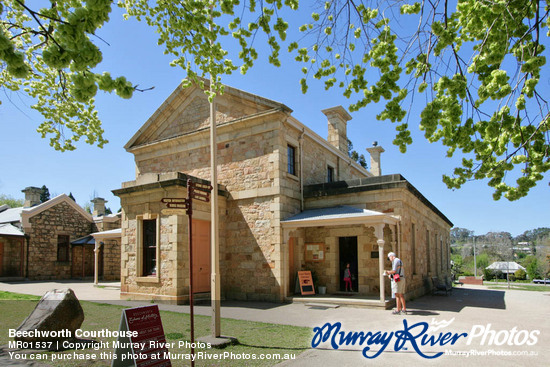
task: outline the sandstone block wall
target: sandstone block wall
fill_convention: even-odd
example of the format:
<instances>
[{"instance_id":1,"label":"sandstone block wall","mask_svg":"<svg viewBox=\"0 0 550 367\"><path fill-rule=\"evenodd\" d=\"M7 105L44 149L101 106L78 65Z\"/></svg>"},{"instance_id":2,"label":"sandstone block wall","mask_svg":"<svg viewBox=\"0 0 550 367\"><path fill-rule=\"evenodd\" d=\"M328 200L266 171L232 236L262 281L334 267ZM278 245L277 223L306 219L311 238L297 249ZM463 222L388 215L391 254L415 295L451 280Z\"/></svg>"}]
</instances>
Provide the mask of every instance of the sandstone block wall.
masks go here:
<instances>
[{"instance_id":1,"label":"sandstone block wall","mask_svg":"<svg viewBox=\"0 0 550 367\"><path fill-rule=\"evenodd\" d=\"M121 249L120 240L104 240L103 251L103 275L102 279L111 281L120 279L121 267Z\"/></svg>"},{"instance_id":2,"label":"sandstone block wall","mask_svg":"<svg viewBox=\"0 0 550 367\"><path fill-rule=\"evenodd\" d=\"M278 277L273 271L281 265L278 263L279 257L276 251L276 245L280 243L280 239L273 226L274 219L272 207L275 201L270 197L244 199L236 201L228 201L226 223L226 240L224 250L224 255L221 267L223 286L226 298L248 300L278 301L280 290Z\"/></svg>"},{"instance_id":3,"label":"sandstone block wall","mask_svg":"<svg viewBox=\"0 0 550 367\"><path fill-rule=\"evenodd\" d=\"M285 116L282 112L246 122L240 128L221 126L218 130L218 182L224 185L230 196L228 200L226 229L220 232L226 243L221 249L223 254L221 266L223 277L222 291L226 297L238 299L271 300L281 300L280 279L281 260L278 248L282 242L279 227L278 205L281 188L277 185L281 182L279 166L287 150L280 147L280 136L276 128L281 127L281 122L275 119ZM135 154L139 173L167 172L173 170L204 179L210 179L210 157L208 135L198 134L195 141L187 141L187 145L180 145L171 152L160 149ZM152 291L140 286L130 292ZM124 253L125 249L123 243L123 272L125 267ZM186 268L185 260L182 259L182 269ZM141 209L137 208L129 210L136 213Z\"/></svg>"},{"instance_id":4,"label":"sandstone block wall","mask_svg":"<svg viewBox=\"0 0 550 367\"><path fill-rule=\"evenodd\" d=\"M187 189L182 186L171 186L160 189L141 189L134 193L120 195L123 209L121 255L121 299L150 299L179 304L188 302L189 284L188 219L186 214L176 213L163 214L162 210L167 209L165 204L160 202L162 198L187 198ZM157 253L157 271L156 275L145 276L142 272L142 250L140 240L140 222L146 219L157 219L157 245L159 249ZM210 221L210 203L193 200L193 219ZM219 197L221 233L224 233L226 205L224 197ZM220 235L220 247L223 251L226 236Z\"/></svg>"},{"instance_id":5,"label":"sandstone block wall","mask_svg":"<svg viewBox=\"0 0 550 367\"><path fill-rule=\"evenodd\" d=\"M323 145L307 134L303 134L303 139L300 143L302 132L294 128L286 123L284 130L286 139L286 143L299 148L296 152L297 158L297 167L299 167L299 157L303 159L301 170L303 175L303 184L307 185L323 183L327 182L327 170L330 165L334 170L334 181L346 180L367 177L367 171L363 169L359 169L354 165L350 164L351 158L338 153L339 149L331 150L335 147L326 148L330 145ZM286 169L286 150L283 159L283 168ZM301 153L299 149L303 149Z\"/></svg>"},{"instance_id":6,"label":"sandstone block wall","mask_svg":"<svg viewBox=\"0 0 550 367\"><path fill-rule=\"evenodd\" d=\"M72 259L72 251L69 251L69 262L57 262L57 253L58 235L70 235L70 242L97 230L93 224L82 216L66 203L62 202L30 218L31 227L24 232L29 235L28 277L32 279L66 279L71 277Z\"/></svg>"},{"instance_id":7,"label":"sandstone block wall","mask_svg":"<svg viewBox=\"0 0 550 367\"><path fill-rule=\"evenodd\" d=\"M306 203L306 208L317 208L341 205L348 205L361 206L368 209L399 216L401 220L397 230L386 228L384 234L386 243L384 249L386 255L391 247L399 258L403 260L407 279L407 297L417 297L431 290L431 276L437 276L442 279L450 275L450 225L417 197L408 190L401 188L390 189L366 191L349 194L335 195L319 198L307 198ZM377 277L377 269L373 263L363 258L365 267L372 270L371 276ZM369 292L378 291L377 283L367 278L363 278L369 285ZM377 243L372 238L363 250L368 250L368 246L373 246ZM392 248L393 237L390 232L395 232L396 238L394 248ZM385 268L389 268L389 263L385 260ZM412 232L414 223L414 239ZM364 251L365 255L369 251Z\"/></svg>"}]
</instances>

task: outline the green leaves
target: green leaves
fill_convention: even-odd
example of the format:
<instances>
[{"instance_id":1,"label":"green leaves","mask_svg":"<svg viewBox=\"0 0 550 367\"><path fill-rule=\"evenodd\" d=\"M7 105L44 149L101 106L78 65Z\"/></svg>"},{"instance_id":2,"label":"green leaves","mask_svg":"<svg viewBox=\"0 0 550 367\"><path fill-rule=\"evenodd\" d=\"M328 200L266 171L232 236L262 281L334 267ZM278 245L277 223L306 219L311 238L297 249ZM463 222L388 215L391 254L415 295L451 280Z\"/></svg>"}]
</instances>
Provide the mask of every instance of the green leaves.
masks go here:
<instances>
[{"instance_id":1,"label":"green leaves","mask_svg":"<svg viewBox=\"0 0 550 367\"><path fill-rule=\"evenodd\" d=\"M247 2L244 7L239 0L226 0L216 1L204 0L169 2L171 1L159 1L152 5L146 0L125 0L118 4L127 10L127 16L134 16L139 19L144 18L159 36L159 45L164 45L166 54L171 54L174 58L171 65L181 67L189 80L200 86L203 79L213 78L212 92L205 90L210 99L222 91L221 77L232 73L238 69L243 75L253 66L258 58L258 51L253 45L255 40L265 36L265 43L271 52L267 57L268 62L276 66L282 65L279 59L281 47L280 43L286 40L289 25L282 16L276 16L276 12L286 7L292 10L298 7L298 0L270 0L263 3L264 8L258 9L256 1ZM239 49L234 58L230 57L225 45L237 41Z\"/></svg>"},{"instance_id":2,"label":"green leaves","mask_svg":"<svg viewBox=\"0 0 550 367\"><path fill-rule=\"evenodd\" d=\"M118 5L126 9L126 16L147 22L158 35L158 42L173 59L170 65L181 67L187 76L183 84L196 83L204 88L206 78L213 78L212 90L205 91L209 99L223 92L222 77L238 70L244 74L260 60L266 60L277 67L281 65L280 51L285 46L305 76L298 81L304 94L308 89L308 77L318 79L326 89L337 89L350 100L349 111L355 111L373 104L383 103L377 120L396 123L395 143L403 153L412 142L409 124L419 126L427 141L445 144L448 156L461 154L462 164L442 179L451 188L459 188L470 180L485 180L494 190L494 197L515 200L527 194L550 168L549 109L542 86L547 84L545 46L550 35L542 29L550 23L547 2L492 0L458 0L455 9L445 2L432 3L372 1L359 3L342 0L320 2L297 32L289 22L291 12L298 8L298 0L241 1L237 0L187 0L177 1L119 0ZM38 130L45 136L52 136L52 146L59 150L71 149L80 138L99 146L103 145L102 130L92 101L98 89L129 99L136 88L125 78L95 71L102 59L101 52L89 37L108 20L112 4L111 0L57 0L50 7L37 11L16 0L4 0L0 5L0 85L11 90L22 90L38 100L35 107L46 119ZM60 134L65 127L73 134ZM235 56L228 53L236 47Z\"/></svg>"},{"instance_id":3,"label":"green leaves","mask_svg":"<svg viewBox=\"0 0 550 367\"><path fill-rule=\"evenodd\" d=\"M539 82L546 64L545 49L550 32L541 32L550 22L547 4L525 0L517 1L459 0L455 10L444 1L427 4L417 2L395 3L375 1L358 4L343 0L327 2L324 11L311 14L312 22L302 26L303 37L289 48L305 74L324 81L325 88L340 86L343 96L353 99L349 106L350 112L382 102L383 108L376 119L396 123L395 143L403 153L412 140L407 121L418 121L426 139L431 142L439 142L448 147L447 156L462 154L462 164L442 179L451 189L459 188L470 180L485 180L495 190L494 199L504 196L512 201L526 195L550 168L549 117L550 111ZM307 91L307 78L300 81L303 91Z\"/></svg>"},{"instance_id":4,"label":"green leaves","mask_svg":"<svg viewBox=\"0 0 550 367\"><path fill-rule=\"evenodd\" d=\"M1 15L0 30L0 86L27 93L37 101L32 107L43 115L44 120L37 130L44 138L50 135L50 145L60 151L76 149L75 145L83 136L88 144L96 144L101 147L106 143L93 101L98 89L110 92L114 90L123 98L130 98L135 88L122 77L113 82L108 74L98 75L93 70L102 61L102 52L89 38L109 19L112 4L111 0L63 1L52 2L50 8L32 9L24 2L13 0L5 0L0 10Z\"/></svg>"}]
</instances>

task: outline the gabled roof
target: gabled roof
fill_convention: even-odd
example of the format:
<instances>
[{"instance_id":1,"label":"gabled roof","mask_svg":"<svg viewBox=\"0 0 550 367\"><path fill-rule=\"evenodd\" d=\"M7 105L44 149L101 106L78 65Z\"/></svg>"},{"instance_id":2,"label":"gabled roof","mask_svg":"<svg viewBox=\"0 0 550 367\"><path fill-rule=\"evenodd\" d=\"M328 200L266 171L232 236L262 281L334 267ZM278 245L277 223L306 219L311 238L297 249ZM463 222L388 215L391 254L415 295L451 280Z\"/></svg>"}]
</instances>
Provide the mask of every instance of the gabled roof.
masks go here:
<instances>
[{"instance_id":1,"label":"gabled roof","mask_svg":"<svg viewBox=\"0 0 550 367\"><path fill-rule=\"evenodd\" d=\"M513 273L519 269L523 270L527 270L522 266L520 265L515 262L495 262L485 268L487 269L494 270L498 270L502 272L506 272Z\"/></svg>"},{"instance_id":2,"label":"gabled roof","mask_svg":"<svg viewBox=\"0 0 550 367\"><path fill-rule=\"evenodd\" d=\"M333 225L342 225L372 223L380 223L395 224L399 221L396 217L380 212L348 206L338 206L329 208L309 209L280 222L284 227L307 227Z\"/></svg>"},{"instance_id":3,"label":"gabled roof","mask_svg":"<svg viewBox=\"0 0 550 367\"><path fill-rule=\"evenodd\" d=\"M17 236L24 237L24 233L18 228L8 223L3 223L5 224L0 224L0 236Z\"/></svg>"},{"instance_id":4,"label":"gabled roof","mask_svg":"<svg viewBox=\"0 0 550 367\"><path fill-rule=\"evenodd\" d=\"M22 226L25 228L30 226L29 219L34 216L59 204L65 202L86 219L91 222L93 221L92 216L88 213L73 200L65 194L61 194L56 197L36 206L29 208L23 208L21 215Z\"/></svg>"},{"instance_id":5,"label":"gabled roof","mask_svg":"<svg viewBox=\"0 0 550 367\"><path fill-rule=\"evenodd\" d=\"M172 119L182 113L182 107L186 102L191 103L193 99L199 98L204 103L208 103L207 98L202 89L198 86L194 84L188 87L184 88L180 84L144 124L132 137L124 147L127 151L144 143L143 140L153 132L158 133L157 121L161 120L163 124L169 124ZM224 86L224 93L218 99L233 97L238 99L244 102L248 102L261 107L263 111L278 109L289 113L293 111L284 104L265 98L228 86ZM159 140L147 141L147 144L156 142L181 136L181 132L163 138ZM209 80L204 80L205 88L209 88ZM241 118L246 116L234 116L234 118ZM180 105L181 100L185 101ZM180 121L178 125L183 125ZM220 124L219 120L216 124Z\"/></svg>"}]
</instances>

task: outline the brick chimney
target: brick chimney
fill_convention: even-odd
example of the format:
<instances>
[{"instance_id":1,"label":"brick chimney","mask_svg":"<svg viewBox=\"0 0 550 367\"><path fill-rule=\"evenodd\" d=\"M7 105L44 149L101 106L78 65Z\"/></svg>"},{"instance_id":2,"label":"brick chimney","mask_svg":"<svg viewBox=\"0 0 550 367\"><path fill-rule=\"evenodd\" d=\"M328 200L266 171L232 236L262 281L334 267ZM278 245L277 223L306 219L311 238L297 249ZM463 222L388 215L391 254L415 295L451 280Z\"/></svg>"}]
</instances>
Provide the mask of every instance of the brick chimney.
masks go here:
<instances>
[{"instance_id":1,"label":"brick chimney","mask_svg":"<svg viewBox=\"0 0 550 367\"><path fill-rule=\"evenodd\" d=\"M352 118L346 110L341 106L337 106L321 111L328 117L328 142L343 152L347 155L348 153L347 124L347 121L351 120Z\"/></svg>"},{"instance_id":2,"label":"brick chimney","mask_svg":"<svg viewBox=\"0 0 550 367\"><path fill-rule=\"evenodd\" d=\"M25 194L25 195L24 207L31 207L37 205L41 203L40 197L42 192L42 188L34 187L30 186L32 187L27 187L21 191Z\"/></svg>"},{"instance_id":3,"label":"brick chimney","mask_svg":"<svg viewBox=\"0 0 550 367\"><path fill-rule=\"evenodd\" d=\"M385 151L382 147L377 145L376 141L371 148L366 148L369 153L371 158L370 161L370 171L374 176L378 176L382 175L380 154Z\"/></svg>"},{"instance_id":4,"label":"brick chimney","mask_svg":"<svg viewBox=\"0 0 550 367\"><path fill-rule=\"evenodd\" d=\"M101 216L105 215L105 204L107 201L103 198L97 197L93 199L90 201L94 204L93 211L93 216Z\"/></svg>"}]
</instances>

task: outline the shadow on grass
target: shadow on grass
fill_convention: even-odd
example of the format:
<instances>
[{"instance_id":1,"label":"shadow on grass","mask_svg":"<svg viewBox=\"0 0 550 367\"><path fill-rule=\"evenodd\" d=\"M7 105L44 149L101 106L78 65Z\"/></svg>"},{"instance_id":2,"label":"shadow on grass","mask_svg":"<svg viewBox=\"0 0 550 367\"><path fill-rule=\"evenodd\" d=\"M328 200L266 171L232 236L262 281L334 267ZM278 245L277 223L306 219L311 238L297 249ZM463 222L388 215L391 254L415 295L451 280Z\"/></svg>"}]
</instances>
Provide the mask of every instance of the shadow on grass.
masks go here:
<instances>
[{"instance_id":1,"label":"shadow on grass","mask_svg":"<svg viewBox=\"0 0 550 367\"><path fill-rule=\"evenodd\" d=\"M226 301L222 301L221 304L224 307L228 307L248 309L268 310L280 307L287 305L288 304L282 303L259 302L251 301L233 301L230 300Z\"/></svg>"}]
</instances>

